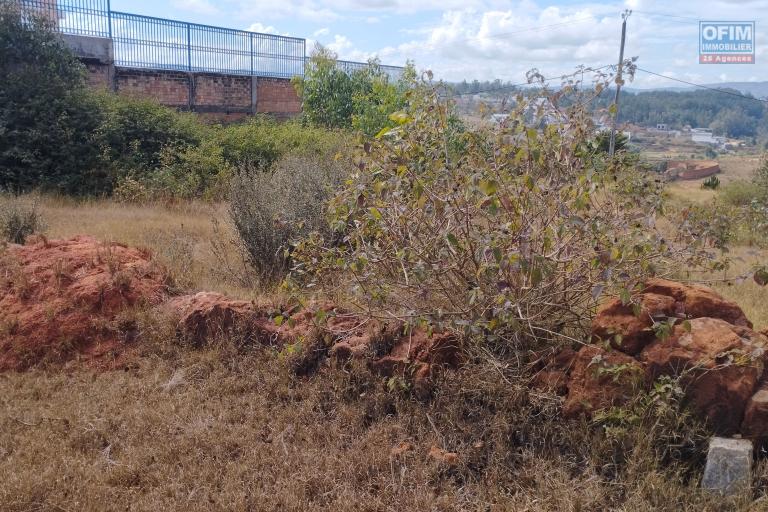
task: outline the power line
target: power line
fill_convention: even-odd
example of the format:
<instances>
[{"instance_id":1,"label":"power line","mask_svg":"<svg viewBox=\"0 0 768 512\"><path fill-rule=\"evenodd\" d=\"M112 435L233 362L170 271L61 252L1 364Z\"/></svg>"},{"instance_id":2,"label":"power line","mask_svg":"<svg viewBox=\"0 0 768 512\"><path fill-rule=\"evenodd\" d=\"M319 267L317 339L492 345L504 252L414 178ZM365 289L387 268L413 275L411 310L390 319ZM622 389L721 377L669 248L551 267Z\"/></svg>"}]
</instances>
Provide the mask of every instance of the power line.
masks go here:
<instances>
[{"instance_id":1,"label":"power line","mask_svg":"<svg viewBox=\"0 0 768 512\"><path fill-rule=\"evenodd\" d=\"M564 22L561 22L553 24L537 26L510 32L506 32L485 36L485 38L495 38L504 37L535 31L568 25L571 25L580 23L584 23L588 21L596 20L596 18L591 15L587 17L578 18ZM471 39L479 39L479 36L476 36Z\"/></svg>"},{"instance_id":2,"label":"power line","mask_svg":"<svg viewBox=\"0 0 768 512\"><path fill-rule=\"evenodd\" d=\"M697 24L700 20L697 18L689 17L655 12L634 10L634 12L643 15L670 18L691 21L695 21Z\"/></svg>"},{"instance_id":3,"label":"power line","mask_svg":"<svg viewBox=\"0 0 768 512\"><path fill-rule=\"evenodd\" d=\"M645 73L691 86L708 90L748 100L757 101L768 105L768 100L757 98L732 91L733 90L722 89L695 83L672 77L638 67L636 69Z\"/></svg>"},{"instance_id":4,"label":"power line","mask_svg":"<svg viewBox=\"0 0 768 512\"><path fill-rule=\"evenodd\" d=\"M454 93L454 96L459 96L474 95L501 91L528 85L535 85L535 82L522 82L520 83L503 85L503 86L475 91L468 91L460 93ZM615 65L610 64L592 68L585 68L570 74L547 78L542 77L537 81L542 82L547 82L555 80L560 80L581 74L600 70L611 67L615 67Z\"/></svg>"},{"instance_id":5,"label":"power line","mask_svg":"<svg viewBox=\"0 0 768 512\"><path fill-rule=\"evenodd\" d=\"M655 17L661 17L681 20L685 20L687 22L694 22L698 23L703 20L699 18L684 16L668 14L664 13L647 11L642 11L634 10L634 12L643 15ZM760 19L756 19L752 18L751 21L760 21Z\"/></svg>"}]
</instances>

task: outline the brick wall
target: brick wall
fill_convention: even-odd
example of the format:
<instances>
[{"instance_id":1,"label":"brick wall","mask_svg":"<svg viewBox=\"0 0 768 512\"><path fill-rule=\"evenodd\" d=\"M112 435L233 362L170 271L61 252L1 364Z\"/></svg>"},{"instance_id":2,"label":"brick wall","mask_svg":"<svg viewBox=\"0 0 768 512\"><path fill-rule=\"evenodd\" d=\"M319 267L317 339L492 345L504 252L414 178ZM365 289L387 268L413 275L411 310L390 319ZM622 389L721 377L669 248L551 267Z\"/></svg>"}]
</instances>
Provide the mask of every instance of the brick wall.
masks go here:
<instances>
[{"instance_id":1,"label":"brick wall","mask_svg":"<svg viewBox=\"0 0 768 512\"><path fill-rule=\"evenodd\" d=\"M720 168L718 162L713 160L684 160L678 161L674 160L668 162L667 169L667 174L671 177L676 179L687 180L701 179L711 176L720 172Z\"/></svg>"},{"instance_id":2,"label":"brick wall","mask_svg":"<svg viewBox=\"0 0 768 512\"><path fill-rule=\"evenodd\" d=\"M161 104L174 107L189 108L190 92L188 74L181 72L131 69L127 68L116 68L115 75L115 89L118 93L134 97L154 98Z\"/></svg>"},{"instance_id":3,"label":"brick wall","mask_svg":"<svg viewBox=\"0 0 768 512\"><path fill-rule=\"evenodd\" d=\"M95 89L107 89L111 88L111 70L110 66L97 63L86 63L87 75L87 85Z\"/></svg>"},{"instance_id":4,"label":"brick wall","mask_svg":"<svg viewBox=\"0 0 768 512\"><path fill-rule=\"evenodd\" d=\"M257 112L262 113L271 113L280 116L291 116L299 114L302 108L301 101L298 97L290 80L259 77L257 91L258 100L257 105Z\"/></svg>"},{"instance_id":5,"label":"brick wall","mask_svg":"<svg viewBox=\"0 0 768 512\"><path fill-rule=\"evenodd\" d=\"M164 105L184 110L199 112L212 120L233 121L255 113L267 113L279 118L288 118L301 114L301 103L290 80L273 78L226 75L126 68L119 68L93 62L86 62L89 85L95 88L108 88L132 97L152 98ZM251 90L255 84L256 92Z\"/></svg>"},{"instance_id":6,"label":"brick wall","mask_svg":"<svg viewBox=\"0 0 768 512\"><path fill-rule=\"evenodd\" d=\"M250 109L252 100L251 93L251 78L243 76L234 76L210 74L195 74L194 79L194 106L209 107L217 107L225 110L230 109Z\"/></svg>"}]
</instances>

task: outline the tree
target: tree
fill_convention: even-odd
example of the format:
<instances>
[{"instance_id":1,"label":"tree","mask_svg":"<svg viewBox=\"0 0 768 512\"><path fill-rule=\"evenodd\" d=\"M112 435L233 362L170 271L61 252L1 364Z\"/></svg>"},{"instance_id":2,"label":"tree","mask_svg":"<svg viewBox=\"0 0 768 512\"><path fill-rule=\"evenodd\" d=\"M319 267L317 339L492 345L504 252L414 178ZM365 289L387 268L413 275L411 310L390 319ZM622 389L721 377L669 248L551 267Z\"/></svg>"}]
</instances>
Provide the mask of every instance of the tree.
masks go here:
<instances>
[{"instance_id":1,"label":"tree","mask_svg":"<svg viewBox=\"0 0 768 512\"><path fill-rule=\"evenodd\" d=\"M748 136L754 136L756 133L756 128L754 120L749 117L744 110L736 108L735 109L721 110L712 122L710 126L715 133L736 138Z\"/></svg>"},{"instance_id":2,"label":"tree","mask_svg":"<svg viewBox=\"0 0 768 512\"><path fill-rule=\"evenodd\" d=\"M40 187L71 193L99 192L107 177L98 168L99 148L92 141L92 134L99 125L100 117L98 106L85 89L84 67L53 30L50 20L34 13L23 12L17 2L3 2L0 6L0 188L19 192Z\"/></svg>"},{"instance_id":3,"label":"tree","mask_svg":"<svg viewBox=\"0 0 768 512\"><path fill-rule=\"evenodd\" d=\"M351 126L353 108L352 103L353 84L350 76L337 67L336 56L333 52L317 44L313 51L309 64L306 68L304 77L295 77L293 81L298 94L302 98L304 117L310 124L332 128L342 128Z\"/></svg>"},{"instance_id":4,"label":"tree","mask_svg":"<svg viewBox=\"0 0 768 512\"><path fill-rule=\"evenodd\" d=\"M415 79L416 74L412 64L408 64L399 79L393 81L389 75L383 71L377 59L369 60L368 66L349 74L338 68L335 54L329 50L318 45L313 52L304 77L294 77L294 85L303 102L304 119L311 124L331 128L353 128L369 136L373 136L383 129L394 126L388 116L403 108L407 91Z\"/></svg>"},{"instance_id":5,"label":"tree","mask_svg":"<svg viewBox=\"0 0 768 512\"><path fill-rule=\"evenodd\" d=\"M610 144L610 131L606 130L599 132L595 139L595 146L597 150L603 153L608 153ZM624 151L627 147L629 142L628 137L618 130L615 136L615 151Z\"/></svg>"},{"instance_id":6,"label":"tree","mask_svg":"<svg viewBox=\"0 0 768 512\"><path fill-rule=\"evenodd\" d=\"M395 126L394 122L389 118L391 114L404 108L406 101L406 92L415 78L415 71L413 65L409 63L400 78L393 82L387 74L383 72L377 60L371 60L367 68L356 72L352 74L353 88L352 102L353 106L352 124L353 128L370 137L375 135L383 129L391 128Z\"/></svg>"}]
</instances>

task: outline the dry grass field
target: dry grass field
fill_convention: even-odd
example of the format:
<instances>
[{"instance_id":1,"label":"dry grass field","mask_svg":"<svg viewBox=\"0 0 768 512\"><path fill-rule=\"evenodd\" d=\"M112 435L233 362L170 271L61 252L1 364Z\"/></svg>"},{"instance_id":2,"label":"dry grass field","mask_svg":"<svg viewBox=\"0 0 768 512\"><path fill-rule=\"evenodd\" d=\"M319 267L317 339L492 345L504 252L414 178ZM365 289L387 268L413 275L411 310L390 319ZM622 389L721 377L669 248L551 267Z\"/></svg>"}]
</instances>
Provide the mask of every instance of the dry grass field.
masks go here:
<instances>
[{"instance_id":1,"label":"dry grass field","mask_svg":"<svg viewBox=\"0 0 768 512\"><path fill-rule=\"evenodd\" d=\"M258 290L243 285L244 264L241 256L232 242L236 237L231 225L227 205L196 202L167 205L161 204L128 204L107 200L93 200L77 201L67 198L47 196L36 200L46 225L45 235L51 239L66 238L79 234L87 234L103 241L115 241L132 246L150 249L156 257L167 267L180 285L191 290L207 290L220 292L248 300L259 294Z\"/></svg>"},{"instance_id":2,"label":"dry grass field","mask_svg":"<svg viewBox=\"0 0 768 512\"><path fill-rule=\"evenodd\" d=\"M717 159L721 169L721 173L717 175L723 186L735 181L745 181L749 180L754 172L758 167L761 161L761 157L755 156L724 156ZM716 192L711 190L703 189L701 186L704 179L698 180L681 180L671 183L668 188L670 195L674 198L688 201L704 203L713 199L716 197Z\"/></svg>"},{"instance_id":3,"label":"dry grass field","mask_svg":"<svg viewBox=\"0 0 768 512\"><path fill-rule=\"evenodd\" d=\"M562 398L529 391L514 368L498 368L479 359L444 377L433 400L424 404L405 394L387 390L384 381L359 368L327 366L312 377L295 377L275 349L241 349L225 343L196 350L173 343L172 328L148 314L141 324L146 336L141 358L124 370L103 372L76 366L0 374L0 511L230 511L316 510L341 511L529 511L768 510L768 498L762 497L768 481L768 466L761 463L755 473L756 501L720 498L698 490L700 471L670 463L661 464L653 449L667 426L654 433L632 428L616 432L586 421L564 422L558 413ZM265 294L226 277L211 240L228 241L232 235L225 206L197 203L178 205L125 205L106 200L82 201L45 197L39 201L50 239L82 233L151 249L189 289L214 290L252 299ZM741 304L760 327L768 325L766 289L748 282L718 289ZM456 460L440 461L428 455L433 446L457 454ZM237 262L237 252L227 243L229 261ZM742 257L764 257L738 249Z\"/></svg>"},{"instance_id":4,"label":"dry grass field","mask_svg":"<svg viewBox=\"0 0 768 512\"><path fill-rule=\"evenodd\" d=\"M672 467L660 468L651 455L648 436L632 435L618 444L593 424L560 421L557 398L533 394L501 380L495 371L469 366L443 384L433 402L426 405L384 390L380 381L354 369L329 369L310 379L292 378L273 353L265 352L240 353L224 346L194 352L161 345L150 347L139 363L126 371L98 373L74 369L63 372L36 371L0 376L0 511L155 511L160 510L215 511L447 511L738 510L768 510L768 501L753 503L708 495L697 488L698 476ZM458 453L458 461L448 464L427 456L433 446ZM756 485L768 480L768 468L758 467Z\"/></svg>"},{"instance_id":5,"label":"dry grass field","mask_svg":"<svg viewBox=\"0 0 768 512\"><path fill-rule=\"evenodd\" d=\"M739 303L751 320L759 327L768 327L768 288L758 286L750 280L737 284L730 282L720 282L736 276L757 265L765 265L768 261L768 250L753 247L731 247L729 255L732 260L731 268L727 271L715 275L701 276L705 279L711 279L713 287L725 296ZM738 181L749 181L763 159L756 156L727 156L718 158L722 171L718 176L723 186ZM698 180L683 180L672 182L667 188L671 201L706 205L717 198L718 192L702 188L703 179Z\"/></svg>"}]
</instances>

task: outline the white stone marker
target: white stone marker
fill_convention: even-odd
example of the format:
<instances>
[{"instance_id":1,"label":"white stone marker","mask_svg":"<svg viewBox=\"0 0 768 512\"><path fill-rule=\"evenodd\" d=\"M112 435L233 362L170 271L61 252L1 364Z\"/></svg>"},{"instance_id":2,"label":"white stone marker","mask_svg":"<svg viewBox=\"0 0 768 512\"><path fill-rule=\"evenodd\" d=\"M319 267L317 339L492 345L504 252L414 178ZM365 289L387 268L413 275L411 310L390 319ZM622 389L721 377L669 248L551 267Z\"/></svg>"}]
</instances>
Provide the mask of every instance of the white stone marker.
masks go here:
<instances>
[{"instance_id":1,"label":"white stone marker","mask_svg":"<svg viewBox=\"0 0 768 512\"><path fill-rule=\"evenodd\" d=\"M753 455L753 446L751 441L743 439L733 439L717 437L713 437L710 442L704 474L701 485L702 488L720 493L724 495L732 495L748 491L751 485L751 470Z\"/></svg>"}]
</instances>

